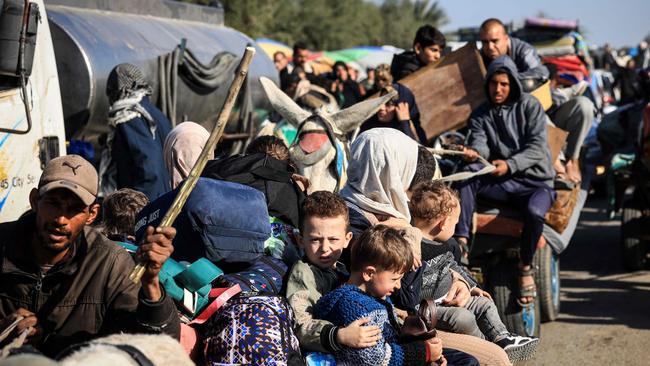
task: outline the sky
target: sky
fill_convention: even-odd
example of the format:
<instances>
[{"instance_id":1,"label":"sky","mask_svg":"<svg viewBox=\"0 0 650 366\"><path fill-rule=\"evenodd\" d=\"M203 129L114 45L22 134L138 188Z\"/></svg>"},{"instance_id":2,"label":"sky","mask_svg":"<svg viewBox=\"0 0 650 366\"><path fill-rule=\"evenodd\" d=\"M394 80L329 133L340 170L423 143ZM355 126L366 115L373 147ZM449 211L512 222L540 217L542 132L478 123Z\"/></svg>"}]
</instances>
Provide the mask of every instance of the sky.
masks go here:
<instances>
[{"instance_id":1,"label":"sky","mask_svg":"<svg viewBox=\"0 0 650 366\"><path fill-rule=\"evenodd\" d=\"M650 31L650 0L491 0L438 0L440 6L445 10L450 22L441 28L444 31L451 31L463 27L478 26L484 20L491 17L496 17L507 23L511 21L521 22L527 17L534 17L541 11L553 19L574 20L579 20L580 26L586 30L584 35L589 45L599 46L607 42L615 47L630 46L636 46Z\"/></svg>"}]
</instances>

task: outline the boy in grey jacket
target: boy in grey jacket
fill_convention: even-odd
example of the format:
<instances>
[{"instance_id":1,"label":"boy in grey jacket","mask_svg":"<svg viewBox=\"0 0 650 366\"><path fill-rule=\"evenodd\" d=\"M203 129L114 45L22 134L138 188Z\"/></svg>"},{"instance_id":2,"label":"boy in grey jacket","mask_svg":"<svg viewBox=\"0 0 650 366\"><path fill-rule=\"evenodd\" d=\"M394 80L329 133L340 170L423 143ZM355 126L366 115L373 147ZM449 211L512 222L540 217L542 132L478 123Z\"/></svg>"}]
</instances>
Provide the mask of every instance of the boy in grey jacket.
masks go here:
<instances>
[{"instance_id":1,"label":"boy in grey jacket","mask_svg":"<svg viewBox=\"0 0 650 366\"><path fill-rule=\"evenodd\" d=\"M332 353L340 351L343 347L361 348L374 346L381 337L379 326L363 326L371 319L365 318L357 320L345 327L338 327L327 321L313 318L313 309L318 300L324 295L345 283L350 276L344 265L338 261L344 248L347 247L352 237L349 227L348 209L344 201L334 193L319 190L306 198L303 207L303 220L301 227L300 245L305 253L305 257L294 264L288 280L286 296L295 313L296 331L301 347L309 351Z\"/></svg>"}]
</instances>

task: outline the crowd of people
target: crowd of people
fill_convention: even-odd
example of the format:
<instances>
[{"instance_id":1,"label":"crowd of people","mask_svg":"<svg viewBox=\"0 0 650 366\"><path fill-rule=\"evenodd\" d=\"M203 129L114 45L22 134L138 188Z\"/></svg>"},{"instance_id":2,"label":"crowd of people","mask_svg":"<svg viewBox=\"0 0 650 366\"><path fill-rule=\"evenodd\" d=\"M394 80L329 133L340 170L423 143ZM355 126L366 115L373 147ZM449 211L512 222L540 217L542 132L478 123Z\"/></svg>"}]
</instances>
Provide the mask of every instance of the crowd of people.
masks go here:
<instances>
[{"instance_id":1,"label":"crowd of people","mask_svg":"<svg viewBox=\"0 0 650 366\"><path fill-rule=\"evenodd\" d=\"M317 191L307 195L310 179L296 173L286 142L272 136L259 136L241 156L211 160L202 177L237 182L227 188L252 201L239 201L239 207L222 207L210 197L200 198L223 212L222 220L241 220L237 225L209 226L204 219L188 215L193 224L180 229L198 232L206 251L193 258L178 258L183 246L198 245L178 240L190 237L172 227L147 226L155 214L140 217L148 205L158 205L186 179L210 134L201 125L186 121L172 129L168 119L148 101L151 90L138 68L125 63L115 68L108 79L111 130L99 169L76 154L52 159L29 197L32 210L17 221L1 224L0 327L5 341L22 334L27 344L12 353L37 352L53 359L68 347L114 333L165 333L179 340L188 326L186 303L171 296L165 263L214 257L221 243L212 236L235 238L241 254L258 244L264 248L255 258L272 257L284 263L278 288L272 284L274 294L287 299L294 321L283 336L296 336L303 357L332 359L341 364L368 365L506 365L532 357L540 339L510 333L500 318L495 303L463 264L472 235L472 218L478 197L512 205L522 211L523 229L519 259L517 302L526 307L537 297L532 259L544 225L544 217L556 198L555 189L580 182L579 151L596 110L587 98L558 91L563 97L554 98L555 108L548 114L526 88L527 79L548 80L551 74L530 44L509 36L499 19L487 19L481 26L482 55L487 68L484 86L486 100L469 118L462 171L475 172L479 156L491 162L495 170L489 175L475 176L452 187L432 180L438 163L425 146L430 142L423 130L415 97L399 80L440 59L446 44L444 35L432 26L422 26L415 36L412 49L394 56L393 62L368 71L368 79L358 83L355 70L338 61L331 76L315 75L308 61L310 51L302 44L295 44L292 64L282 52L274 55L284 93L309 112L330 107L346 109L373 95L396 94L360 127L360 133L348 148L347 182L337 192ZM264 217L270 219L268 238L249 237L248 218L235 213L252 206L255 196L239 186L247 185L263 192ZM548 148L546 125L553 123L569 133L563 156L553 162ZM254 261L224 261L213 263L239 281L255 285L245 273ZM217 364L223 355L215 355L216 343L230 341L214 335L196 341L203 352L193 357ZM413 335L412 318L427 307L423 300L435 303L435 313L424 322L425 329ZM128 277L136 262L147 263L143 278L136 285ZM261 352L238 345L252 360L236 362L266 364ZM118 242L138 245L133 258ZM211 334L206 328L224 326L208 320L197 330ZM289 354L278 365L296 362Z\"/></svg>"}]
</instances>

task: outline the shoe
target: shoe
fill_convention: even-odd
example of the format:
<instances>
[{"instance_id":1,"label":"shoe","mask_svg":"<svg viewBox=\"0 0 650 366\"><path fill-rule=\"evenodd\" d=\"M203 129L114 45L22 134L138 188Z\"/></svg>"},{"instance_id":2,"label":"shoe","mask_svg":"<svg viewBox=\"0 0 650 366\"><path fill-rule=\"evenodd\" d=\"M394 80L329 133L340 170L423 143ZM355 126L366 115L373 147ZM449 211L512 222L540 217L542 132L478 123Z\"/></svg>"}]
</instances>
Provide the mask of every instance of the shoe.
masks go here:
<instances>
[{"instance_id":1,"label":"shoe","mask_svg":"<svg viewBox=\"0 0 650 366\"><path fill-rule=\"evenodd\" d=\"M509 359L513 364L522 361L532 358L535 352L539 342L539 338L533 337L525 337L512 334L510 334L495 343L504 349Z\"/></svg>"},{"instance_id":2,"label":"shoe","mask_svg":"<svg viewBox=\"0 0 650 366\"><path fill-rule=\"evenodd\" d=\"M567 179L559 176L555 178L554 183L554 189L557 190L567 190L569 191L574 189L575 188L575 184Z\"/></svg>"}]
</instances>

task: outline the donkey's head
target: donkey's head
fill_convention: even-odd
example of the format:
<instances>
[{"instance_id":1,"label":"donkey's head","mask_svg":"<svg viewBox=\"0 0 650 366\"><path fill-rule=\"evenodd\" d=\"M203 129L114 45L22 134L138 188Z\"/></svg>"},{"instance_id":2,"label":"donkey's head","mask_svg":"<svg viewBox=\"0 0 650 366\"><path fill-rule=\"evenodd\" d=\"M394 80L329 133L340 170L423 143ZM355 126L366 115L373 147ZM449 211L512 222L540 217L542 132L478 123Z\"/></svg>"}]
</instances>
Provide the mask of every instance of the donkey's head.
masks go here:
<instances>
[{"instance_id":1,"label":"donkey's head","mask_svg":"<svg viewBox=\"0 0 650 366\"><path fill-rule=\"evenodd\" d=\"M296 140L290 148L291 157L301 173L311 180L310 191L324 190L335 191L341 188L345 184L347 163L348 134L353 131L372 115L385 103L396 95L395 91L379 98L371 99L354 105L341 111L330 113L324 110L317 111L313 114L301 108L269 79L262 77L260 81L270 102L275 110L298 129L298 135Z\"/></svg>"}]
</instances>

